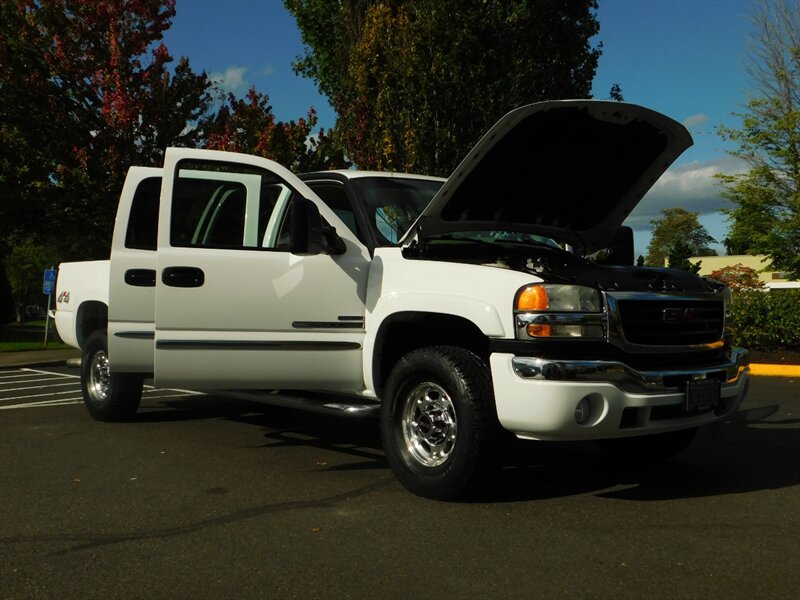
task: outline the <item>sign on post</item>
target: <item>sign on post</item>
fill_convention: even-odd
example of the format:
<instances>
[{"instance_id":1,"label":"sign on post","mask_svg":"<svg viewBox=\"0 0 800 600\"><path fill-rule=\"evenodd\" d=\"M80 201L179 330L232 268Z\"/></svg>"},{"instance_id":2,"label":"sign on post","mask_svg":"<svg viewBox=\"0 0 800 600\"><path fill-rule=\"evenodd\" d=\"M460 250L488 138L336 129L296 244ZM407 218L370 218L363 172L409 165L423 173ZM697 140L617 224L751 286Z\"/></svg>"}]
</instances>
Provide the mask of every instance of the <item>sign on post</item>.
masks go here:
<instances>
[{"instance_id":1,"label":"sign on post","mask_svg":"<svg viewBox=\"0 0 800 600\"><path fill-rule=\"evenodd\" d=\"M43 287L43 294L47 295L47 307L45 324L44 343L44 348L47 347L49 328L51 298L55 291L57 275L57 269L53 268L44 270Z\"/></svg>"},{"instance_id":2,"label":"sign on post","mask_svg":"<svg viewBox=\"0 0 800 600\"><path fill-rule=\"evenodd\" d=\"M44 269L43 294L46 295L50 295L54 294L57 275L57 269Z\"/></svg>"}]
</instances>

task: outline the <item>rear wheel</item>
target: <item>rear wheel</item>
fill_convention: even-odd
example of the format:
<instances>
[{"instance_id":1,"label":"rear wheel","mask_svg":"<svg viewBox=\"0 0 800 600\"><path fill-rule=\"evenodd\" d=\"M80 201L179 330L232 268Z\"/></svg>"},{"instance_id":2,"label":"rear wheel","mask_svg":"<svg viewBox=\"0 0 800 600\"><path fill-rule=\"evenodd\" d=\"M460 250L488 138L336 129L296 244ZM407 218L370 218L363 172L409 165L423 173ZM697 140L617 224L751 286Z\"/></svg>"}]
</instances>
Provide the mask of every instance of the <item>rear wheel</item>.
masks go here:
<instances>
[{"instance_id":1,"label":"rear wheel","mask_svg":"<svg viewBox=\"0 0 800 600\"><path fill-rule=\"evenodd\" d=\"M627 463L636 464L665 460L682 452L691 444L697 434L697 428L692 428L664 433L626 438L599 440L598 444L604 452L613 458Z\"/></svg>"},{"instance_id":2,"label":"rear wheel","mask_svg":"<svg viewBox=\"0 0 800 600\"><path fill-rule=\"evenodd\" d=\"M90 415L95 419L101 421L122 421L130 419L138 408L141 399L143 378L133 374L116 374L112 372L108 356L107 334L103 331L96 331L90 335L84 347L81 365L81 384L84 403Z\"/></svg>"},{"instance_id":3,"label":"rear wheel","mask_svg":"<svg viewBox=\"0 0 800 600\"><path fill-rule=\"evenodd\" d=\"M477 356L461 348L440 346L416 350L403 357L393 369L388 379L381 410L381 433L388 462L400 482L414 494L437 499L451 499L467 494L475 489L486 469L492 440L499 426L496 419L490 375L487 367Z\"/></svg>"}]
</instances>

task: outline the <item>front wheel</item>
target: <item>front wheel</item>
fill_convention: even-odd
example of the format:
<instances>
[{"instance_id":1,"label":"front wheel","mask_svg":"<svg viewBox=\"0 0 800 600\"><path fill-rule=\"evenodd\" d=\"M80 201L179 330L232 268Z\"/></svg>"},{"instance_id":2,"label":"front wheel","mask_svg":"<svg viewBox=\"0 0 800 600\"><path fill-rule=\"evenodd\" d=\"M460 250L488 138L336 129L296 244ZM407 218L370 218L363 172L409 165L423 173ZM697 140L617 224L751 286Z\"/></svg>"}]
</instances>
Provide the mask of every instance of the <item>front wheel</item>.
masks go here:
<instances>
[{"instance_id":1,"label":"front wheel","mask_svg":"<svg viewBox=\"0 0 800 600\"><path fill-rule=\"evenodd\" d=\"M498 429L489 370L477 356L462 348L439 346L412 351L399 361L388 378L381 410L381 434L388 462L399 481L410 491L421 496L438 499L449 499L462 496L474 490L486 469L492 440Z\"/></svg>"},{"instance_id":2,"label":"front wheel","mask_svg":"<svg viewBox=\"0 0 800 600\"><path fill-rule=\"evenodd\" d=\"M141 399L143 378L133 374L116 374L112 372L108 356L107 334L103 331L96 331L90 335L84 347L81 364L81 384L84 403L90 415L98 421L122 421L130 419L138 408Z\"/></svg>"}]
</instances>

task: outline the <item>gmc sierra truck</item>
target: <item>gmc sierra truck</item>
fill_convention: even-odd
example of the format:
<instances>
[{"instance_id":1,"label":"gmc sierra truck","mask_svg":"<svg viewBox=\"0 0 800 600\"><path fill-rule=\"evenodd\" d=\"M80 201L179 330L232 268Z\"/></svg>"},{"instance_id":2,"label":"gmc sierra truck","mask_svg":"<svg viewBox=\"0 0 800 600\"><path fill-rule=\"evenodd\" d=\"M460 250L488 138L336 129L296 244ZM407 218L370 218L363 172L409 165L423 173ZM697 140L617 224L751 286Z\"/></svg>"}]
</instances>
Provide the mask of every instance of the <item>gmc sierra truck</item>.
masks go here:
<instances>
[{"instance_id":1,"label":"gmc sierra truck","mask_svg":"<svg viewBox=\"0 0 800 600\"><path fill-rule=\"evenodd\" d=\"M490 129L448 179L376 172L336 171L296 175L270 160L243 154L169 147L162 168L131 167L121 194L109 261L61 264L58 279L56 321L62 339L81 350L84 405L95 420L127 420L137 411L146 377L157 386L268 395L269 390L309 391L305 407L377 411L387 460L401 483L415 494L448 499L471 492L480 481L506 433L533 440L595 440L617 455L665 457L683 450L699 427L729 417L747 394L748 351L732 346L726 327L731 297L723 285L676 269L633 267L633 232L620 224L669 165L693 142L683 125L638 105L577 99L539 103L512 110Z\"/></svg>"}]
</instances>

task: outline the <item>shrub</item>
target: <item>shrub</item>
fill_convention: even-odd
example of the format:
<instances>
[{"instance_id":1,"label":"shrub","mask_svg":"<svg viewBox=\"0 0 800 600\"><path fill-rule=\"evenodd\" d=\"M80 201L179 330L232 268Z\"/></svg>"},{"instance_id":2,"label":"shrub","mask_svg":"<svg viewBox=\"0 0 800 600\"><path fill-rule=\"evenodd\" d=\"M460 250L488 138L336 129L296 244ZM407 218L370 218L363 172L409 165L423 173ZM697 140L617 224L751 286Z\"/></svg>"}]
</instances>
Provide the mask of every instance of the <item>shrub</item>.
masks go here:
<instances>
[{"instance_id":1,"label":"shrub","mask_svg":"<svg viewBox=\"0 0 800 600\"><path fill-rule=\"evenodd\" d=\"M759 289L763 289L765 286L764 282L759 279L757 271L738 262L737 264L724 267L716 270L710 273L709 277L722 282L735 291Z\"/></svg>"},{"instance_id":2,"label":"shrub","mask_svg":"<svg viewBox=\"0 0 800 600\"><path fill-rule=\"evenodd\" d=\"M4 263L0 260L0 327L15 320L15 305L10 284L7 277Z\"/></svg>"},{"instance_id":3,"label":"shrub","mask_svg":"<svg viewBox=\"0 0 800 600\"><path fill-rule=\"evenodd\" d=\"M734 343L751 349L766 350L774 350L779 348L800 349L800 288L768 291L742 290L734 291L731 323L734 333Z\"/></svg>"}]
</instances>

